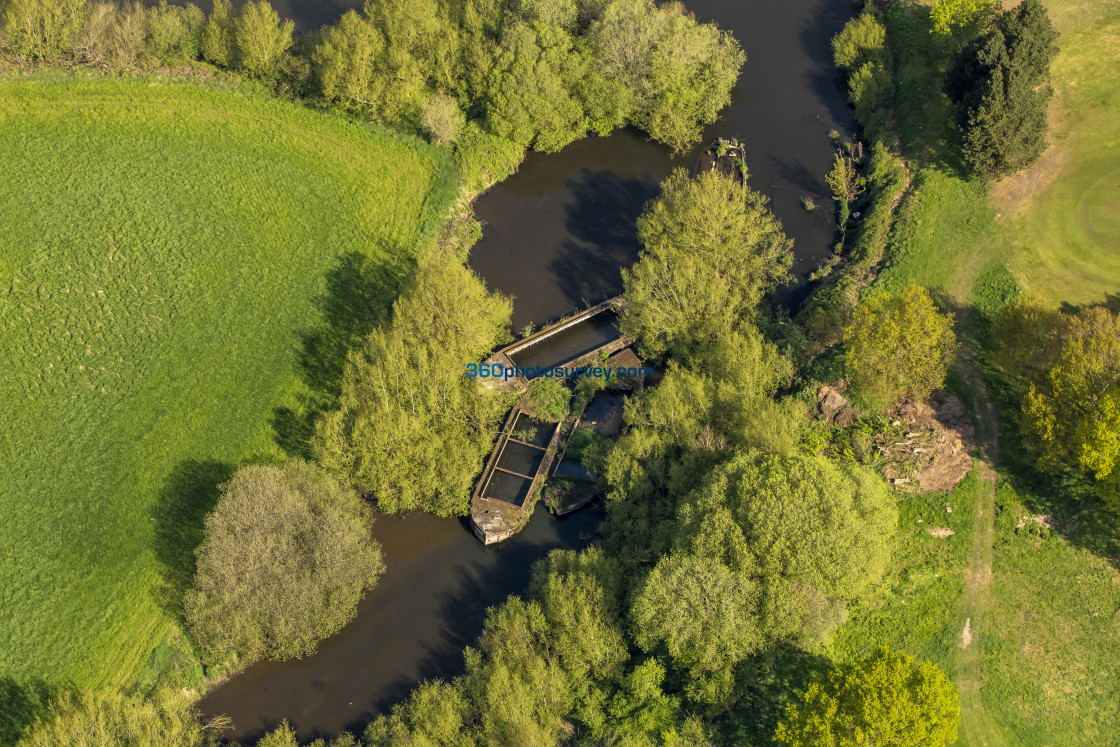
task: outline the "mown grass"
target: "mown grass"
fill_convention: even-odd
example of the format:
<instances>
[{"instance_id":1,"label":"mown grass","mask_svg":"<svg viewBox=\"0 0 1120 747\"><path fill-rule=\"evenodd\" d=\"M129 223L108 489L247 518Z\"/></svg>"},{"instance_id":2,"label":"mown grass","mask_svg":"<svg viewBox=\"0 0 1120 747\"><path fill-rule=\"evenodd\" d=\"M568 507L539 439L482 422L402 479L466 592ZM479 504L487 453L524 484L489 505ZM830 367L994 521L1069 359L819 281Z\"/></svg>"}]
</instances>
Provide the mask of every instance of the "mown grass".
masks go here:
<instances>
[{"instance_id":1,"label":"mown grass","mask_svg":"<svg viewBox=\"0 0 1120 747\"><path fill-rule=\"evenodd\" d=\"M920 3L896 3L890 22L902 80L892 123L900 150L919 173L894 226L878 287L896 287L915 282L933 288L942 304L959 314L966 341L984 363L985 318L1021 288L1042 290L1055 304L1115 303L1120 282L1120 1L1052 0L1046 4L1062 36L1053 69L1052 148L1037 168L987 190L967 180L939 82L953 48L921 38L929 14ZM997 408L1001 434L993 575L982 630L973 645L980 646L983 714L1008 743L1037 744L1120 744L1120 569L1120 516L1074 476L1042 475L1018 442L1018 390L990 365L984 373ZM857 608L831 645L832 655L851 658L881 640L936 663L956 678L966 599L956 583L921 586L921 579L936 574L953 579L969 564L966 549L934 551L937 541L914 530L916 518L903 508L903 541L893 578L871 604ZM972 520L958 527L950 542L970 536Z\"/></svg>"},{"instance_id":2,"label":"mown grass","mask_svg":"<svg viewBox=\"0 0 1120 747\"><path fill-rule=\"evenodd\" d=\"M244 90L181 82L40 76L0 79L0 335L5 374L0 379L0 610L0 678L9 690L38 682L85 687L150 685L168 665L190 668L194 660L176 622L180 595L189 579L201 518L214 500L216 487L240 462L284 458L283 446L297 450L309 407L328 396L346 346L384 313L419 251L442 221L455 189L456 172L439 150Z\"/></svg>"},{"instance_id":3,"label":"mown grass","mask_svg":"<svg viewBox=\"0 0 1120 747\"><path fill-rule=\"evenodd\" d=\"M1054 301L1077 304L1109 302L1120 291L1120 2L1097 3L1090 14L1085 3L1049 2L1062 35L1059 41L1061 50L1052 67L1055 104L1052 110L1052 149L1036 168L997 190L997 206L1006 211L1005 234L1012 248L1011 269L1026 287L1040 289Z\"/></svg>"},{"instance_id":4,"label":"mown grass","mask_svg":"<svg viewBox=\"0 0 1120 747\"><path fill-rule=\"evenodd\" d=\"M850 661L866 657L883 645L935 663L951 677L955 677L960 659L960 636L965 622L964 603L968 569L972 550L976 503L977 479L975 470L951 492L903 496L900 502L899 540L887 578L870 598L849 610L849 621L836 632L826 649L833 660ZM952 536L937 536L930 531L949 530Z\"/></svg>"}]
</instances>

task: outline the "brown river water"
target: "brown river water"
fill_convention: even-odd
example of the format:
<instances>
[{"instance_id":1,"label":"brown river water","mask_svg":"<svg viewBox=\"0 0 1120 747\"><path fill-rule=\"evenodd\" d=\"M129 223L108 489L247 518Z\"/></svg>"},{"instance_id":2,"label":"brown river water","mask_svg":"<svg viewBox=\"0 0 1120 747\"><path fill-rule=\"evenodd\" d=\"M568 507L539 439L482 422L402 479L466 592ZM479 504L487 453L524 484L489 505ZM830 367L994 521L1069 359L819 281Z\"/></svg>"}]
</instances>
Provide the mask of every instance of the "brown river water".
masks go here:
<instances>
[{"instance_id":1,"label":"brown river water","mask_svg":"<svg viewBox=\"0 0 1120 747\"><path fill-rule=\"evenodd\" d=\"M390 707L422 679L453 676L462 671L461 649L479 634L487 608L526 588L531 564L556 547L581 547L593 538L599 519L594 507L559 521L539 507L525 532L495 548L480 545L464 521L419 515L379 518L374 531L384 550L388 569L376 590L362 602L355 622L321 645L317 654L301 661L258 663L210 691L199 705L205 715L225 714L233 718L232 739L250 739L288 719L304 740L354 730ZM676 166L693 166L696 152L677 158L636 131L623 131L607 137L584 139L555 154L530 154L517 173L478 199L475 212L484 225L484 239L472 250L470 264L492 287L515 297L514 328L539 324L621 292L620 268L632 264L638 253L634 222L662 179ZM771 197L773 208L794 240L796 283L778 293L776 300L795 312L808 292L807 276L829 256L834 237L831 204L823 179L832 159L831 128L850 135L853 121L836 84L829 43L853 12L846 0L687 0L698 18L731 30L749 55L729 110L705 132L705 143L716 137L737 137L745 143L751 185ZM277 10L304 30L332 22L360 0L272 0ZM810 214L800 207L801 197L813 197L819 208Z\"/></svg>"}]
</instances>

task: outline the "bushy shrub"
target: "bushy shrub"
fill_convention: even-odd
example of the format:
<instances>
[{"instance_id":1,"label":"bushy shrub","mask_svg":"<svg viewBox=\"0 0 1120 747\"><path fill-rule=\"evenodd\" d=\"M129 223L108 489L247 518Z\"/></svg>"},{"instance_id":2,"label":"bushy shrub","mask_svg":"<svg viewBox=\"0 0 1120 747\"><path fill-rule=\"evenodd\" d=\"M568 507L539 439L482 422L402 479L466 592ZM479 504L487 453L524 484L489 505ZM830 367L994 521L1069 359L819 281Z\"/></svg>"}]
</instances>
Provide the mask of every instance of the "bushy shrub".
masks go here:
<instances>
[{"instance_id":1,"label":"bushy shrub","mask_svg":"<svg viewBox=\"0 0 1120 747\"><path fill-rule=\"evenodd\" d=\"M531 382L526 398L522 402L523 409L536 418L549 421L561 421L568 415L571 393L559 378L540 378Z\"/></svg>"},{"instance_id":2,"label":"bushy shrub","mask_svg":"<svg viewBox=\"0 0 1120 747\"><path fill-rule=\"evenodd\" d=\"M213 512L205 520L205 538L197 553L196 580L185 601L186 617L193 633L205 651L220 658L231 655L243 663L260 658L287 659L312 654L319 640L340 630L351 619L360 599L376 582L384 569L379 546L371 538L372 515L369 508L353 491L310 464L296 460L281 466L251 466L240 469L221 489L221 495Z\"/></svg>"}]
</instances>

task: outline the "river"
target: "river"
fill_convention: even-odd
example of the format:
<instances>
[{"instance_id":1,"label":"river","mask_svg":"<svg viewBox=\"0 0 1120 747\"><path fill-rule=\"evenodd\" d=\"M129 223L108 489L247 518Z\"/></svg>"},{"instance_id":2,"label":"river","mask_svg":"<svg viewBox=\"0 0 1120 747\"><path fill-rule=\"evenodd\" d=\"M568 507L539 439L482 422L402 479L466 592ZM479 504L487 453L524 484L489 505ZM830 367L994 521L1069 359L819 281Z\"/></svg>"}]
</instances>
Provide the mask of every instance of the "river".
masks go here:
<instances>
[{"instance_id":1,"label":"river","mask_svg":"<svg viewBox=\"0 0 1120 747\"><path fill-rule=\"evenodd\" d=\"M497 548L481 546L462 521L419 515L380 518L374 527L389 569L375 591L361 603L356 621L323 644L316 655L300 661L258 663L212 690L198 705L205 715L226 714L233 719L232 739L253 738L287 718L304 740L354 730L398 700L423 678L452 676L462 670L461 649L479 634L487 607L525 589L531 563L555 547L579 547L590 541L598 521L594 508L558 521L539 508L525 532ZM485 236L471 252L470 264L492 287L515 297L514 328L541 323L621 292L620 268L632 264L639 250L633 223L659 183L674 167L694 164L696 152L674 159L667 149L628 129L607 137L582 139L556 154L530 153L516 175L488 191L475 205ZM736 137L744 142L751 186L765 193L795 244L794 283L779 293L777 300L794 311L808 293L807 276L829 256L834 237L831 202L823 182L834 152L828 131L852 132L852 118L836 86L829 42L851 15L851 6L842 0L687 0L698 19L730 29L749 55L747 63L723 118L704 132L705 143L716 137ZM330 22L359 0L281 0L272 4L304 30ZM820 208L810 214L800 206L801 197L812 197Z\"/></svg>"}]
</instances>

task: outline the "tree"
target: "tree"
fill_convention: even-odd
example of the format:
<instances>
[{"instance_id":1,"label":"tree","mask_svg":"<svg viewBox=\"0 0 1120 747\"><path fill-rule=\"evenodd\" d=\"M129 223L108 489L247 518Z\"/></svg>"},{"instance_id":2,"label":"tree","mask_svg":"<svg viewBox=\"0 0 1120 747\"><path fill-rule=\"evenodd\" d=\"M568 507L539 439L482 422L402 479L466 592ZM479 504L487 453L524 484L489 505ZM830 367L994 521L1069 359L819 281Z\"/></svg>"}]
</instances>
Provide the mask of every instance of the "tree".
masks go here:
<instances>
[{"instance_id":1,"label":"tree","mask_svg":"<svg viewBox=\"0 0 1120 747\"><path fill-rule=\"evenodd\" d=\"M638 339L643 355L655 359L667 354L684 359L693 351L751 320L763 295L789 276L791 240L783 233L781 223L772 215L763 196L714 170L691 179L683 169L678 169L662 183L662 195L648 205L638 222L638 234L645 248L637 264L622 273L628 307L621 321L623 333Z\"/></svg>"},{"instance_id":2,"label":"tree","mask_svg":"<svg viewBox=\"0 0 1120 747\"><path fill-rule=\"evenodd\" d=\"M936 0L930 11L930 17L935 31L944 34L948 34L955 28L965 28L984 17L996 5L995 0Z\"/></svg>"},{"instance_id":3,"label":"tree","mask_svg":"<svg viewBox=\"0 0 1120 747\"><path fill-rule=\"evenodd\" d=\"M1048 84L1050 62L1056 51L1057 32L1053 28L1044 6L1037 0L1025 0L1018 7L996 15L987 32L965 48L948 76L947 87L951 99L957 103L959 123L964 133L964 153L976 173L986 179L997 178L1023 169L1035 162L1046 148L1047 106L1052 93Z\"/></svg>"},{"instance_id":4,"label":"tree","mask_svg":"<svg viewBox=\"0 0 1120 747\"><path fill-rule=\"evenodd\" d=\"M592 79L586 91L590 110L597 119L609 113L604 122L622 116L679 153L700 139L702 125L714 122L720 110L729 104L731 93L745 59L744 53L732 36L710 24L698 24L677 2L658 6L651 0L617 0L606 5L600 17L593 22L587 36L594 61Z\"/></svg>"},{"instance_id":5,"label":"tree","mask_svg":"<svg viewBox=\"0 0 1120 747\"><path fill-rule=\"evenodd\" d=\"M677 511L678 528L669 554L660 560L638 592L632 611L636 642L648 652L662 647L688 675L688 692L692 698L715 705L730 696L735 665L767 643L821 640L843 617L846 601L859 597L885 573L897 521L897 511L880 479L856 466L840 466L818 456L783 457L742 452L715 469L705 483L686 498Z\"/></svg>"},{"instance_id":6,"label":"tree","mask_svg":"<svg viewBox=\"0 0 1120 747\"><path fill-rule=\"evenodd\" d=\"M874 13L863 13L850 21L832 41L835 65L852 73L868 63L883 63L887 58L886 29Z\"/></svg>"},{"instance_id":7,"label":"tree","mask_svg":"<svg viewBox=\"0 0 1120 747\"><path fill-rule=\"evenodd\" d=\"M148 37L148 47L158 57L165 60L177 57L189 60L196 59L199 54L201 39L206 21L205 15L197 5L190 3L183 7L169 5L165 0L161 0L158 6L150 10L147 17Z\"/></svg>"},{"instance_id":8,"label":"tree","mask_svg":"<svg viewBox=\"0 0 1120 747\"><path fill-rule=\"evenodd\" d=\"M486 115L488 127L492 133L540 151L555 152L587 132L587 120L581 103L575 94L576 83L583 77L586 64L584 57L573 45L571 36L562 29L554 26L517 21L503 31L500 50L488 83L486 98Z\"/></svg>"},{"instance_id":9,"label":"tree","mask_svg":"<svg viewBox=\"0 0 1120 747\"><path fill-rule=\"evenodd\" d=\"M933 389L942 385L957 349L956 339L952 329L954 315L940 313L924 288L913 285L898 293L882 293L867 300L854 311L850 325L844 331L848 367L853 383L864 397L875 404L893 404L903 397L926 398Z\"/></svg>"},{"instance_id":10,"label":"tree","mask_svg":"<svg viewBox=\"0 0 1120 747\"><path fill-rule=\"evenodd\" d=\"M274 76L278 61L291 45L294 23L290 20L282 20L267 0L249 0L242 9L234 27L234 42L237 66L250 75L263 78Z\"/></svg>"},{"instance_id":11,"label":"tree","mask_svg":"<svg viewBox=\"0 0 1120 747\"><path fill-rule=\"evenodd\" d=\"M312 443L319 462L375 500L385 512L420 509L444 516L466 514L471 490L508 400L465 375L468 363L476 363L508 336L507 327L512 304L506 297L488 293L482 281L453 256L442 256L423 261L408 287L394 305L392 322L371 332L362 348L351 353L343 374L339 408L322 416Z\"/></svg>"},{"instance_id":12,"label":"tree","mask_svg":"<svg viewBox=\"0 0 1120 747\"><path fill-rule=\"evenodd\" d=\"M438 145L451 143L456 140L466 123L465 117L453 98L438 92L428 97L421 110L420 122L422 127L432 143Z\"/></svg>"},{"instance_id":13,"label":"tree","mask_svg":"<svg viewBox=\"0 0 1120 747\"><path fill-rule=\"evenodd\" d=\"M905 747L938 747L956 741L960 719L960 702L956 689L945 674L930 662L915 663L908 655L890 652L885 646L869 659L836 667L824 682L813 684L800 700L788 706L785 720L780 723L774 736L775 741L795 747L860 747L872 745L897 745Z\"/></svg>"},{"instance_id":14,"label":"tree","mask_svg":"<svg viewBox=\"0 0 1120 747\"><path fill-rule=\"evenodd\" d=\"M826 176L826 183L829 187L840 208L840 225L842 229L848 222L850 202L858 196L862 190L859 184L858 171L852 159L836 153L834 157L834 163L832 171Z\"/></svg>"},{"instance_id":15,"label":"tree","mask_svg":"<svg viewBox=\"0 0 1120 747\"><path fill-rule=\"evenodd\" d=\"M323 95L332 100L361 107L379 114L380 95L385 83L376 66L385 48L384 38L374 25L352 9L346 12L337 24L326 29L312 52L313 68Z\"/></svg>"},{"instance_id":16,"label":"tree","mask_svg":"<svg viewBox=\"0 0 1120 747\"><path fill-rule=\"evenodd\" d=\"M1115 483L1117 465L1120 461L1120 318L1105 308L1086 309L1068 321L1069 326L1056 359L1036 382L1030 384L1023 401L1024 417L1022 427L1025 444L1038 455L1043 466L1049 469L1066 466L1081 470L1100 480L1112 477Z\"/></svg>"},{"instance_id":17,"label":"tree","mask_svg":"<svg viewBox=\"0 0 1120 747\"><path fill-rule=\"evenodd\" d=\"M176 707L110 691L100 693L83 692L76 694L64 693L50 705L45 718L38 718L19 742L19 747L99 747L110 744L116 747L147 747L158 744L198 747L211 743L211 738L228 726L228 719L217 719L204 724L192 708Z\"/></svg>"},{"instance_id":18,"label":"tree","mask_svg":"<svg viewBox=\"0 0 1120 747\"><path fill-rule=\"evenodd\" d=\"M201 39L201 53L204 60L213 64L224 67L231 67L234 61L234 23L232 6L230 0L214 0L212 11L204 26Z\"/></svg>"},{"instance_id":19,"label":"tree","mask_svg":"<svg viewBox=\"0 0 1120 747\"><path fill-rule=\"evenodd\" d=\"M719 111L731 102L731 93L746 58L734 37L710 24L698 24L678 2L658 6L651 0L618 0L609 3L587 32L595 71L587 91L590 111L621 115L679 153L699 140L702 125L716 121ZM607 81L621 83L627 93Z\"/></svg>"},{"instance_id":20,"label":"tree","mask_svg":"<svg viewBox=\"0 0 1120 747\"><path fill-rule=\"evenodd\" d=\"M197 577L185 600L186 618L203 649L219 657L233 654L242 664L259 658L288 659L312 654L319 640L340 630L352 617L364 593L373 587L384 569L379 546L370 538L373 517L367 505L347 488L312 465L296 460L281 466L253 466L242 468L223 487L216 507L205 521L205 539L197 551Z\"/></svg>"},{"instance_id":21,"label":"tree","mask_svg":"<svg viewBox=\"0 0 1120 747\"><path fill-rule=\"evenodd\" d=\"M7 37L7 49L16 56L34 61L42 60L47 61L56 59L69 51L76 40L90 11L90 0L6 0L0 7L0 38Z\"/></svg>"},{"instance_id":22,"label":"tree","mask_svg":"<svg viewBox=\"0 0 1120 747\"><path fill-rule=\"evenodd\" d=\"M476 726L473 720L471 705L459 681L451 683L436 680L423 683L413 690L408 700L395 705L391 714L378 718L367 727L363 742L369 747L393 747L404 744L412 744L425 747L472 747L477 744L474 734Z\"/></svg>"}]
</instances>

